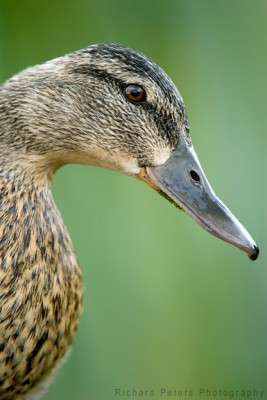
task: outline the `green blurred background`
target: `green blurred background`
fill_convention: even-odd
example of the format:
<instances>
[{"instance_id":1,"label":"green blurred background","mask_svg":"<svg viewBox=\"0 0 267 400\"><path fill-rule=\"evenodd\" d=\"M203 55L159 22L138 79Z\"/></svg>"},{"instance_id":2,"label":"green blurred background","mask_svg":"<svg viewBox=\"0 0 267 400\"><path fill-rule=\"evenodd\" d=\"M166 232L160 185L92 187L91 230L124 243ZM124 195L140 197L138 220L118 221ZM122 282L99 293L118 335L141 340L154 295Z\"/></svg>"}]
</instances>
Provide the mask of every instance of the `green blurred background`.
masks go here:
<instances>
[{"instance_id":1,"label":"green blurred background","mask_svg":"<svg viewBox=\"0 0 267 400\"><path fill-rule=\"evenodd\" d=\"M45 0L0 0L0 82L21 69L97 42L107 41L118 42L145 53L165 69L182 93L187 109L193 142L205 171L216 192L246 226L261 248L261 257L254 264L239 250L207 234L186 215L174 208L142 183L116 173L91 167L69 166L59 171L54 178L53 192L71 235L82 267L85 293L83 314L78 335L68 362L64 365L44 399L49 400L103 400L132 398L115 395L115 388L155 390L154 399L176 399L175 394L160 396L158 392L161 388L193 391L194 398L209 398L198 394L198 388L233 390L266 390L263 398L267 399L267 366L266 219L267 79L267 3L263 0L112 0Z\"/></svg>"}]
</instances>

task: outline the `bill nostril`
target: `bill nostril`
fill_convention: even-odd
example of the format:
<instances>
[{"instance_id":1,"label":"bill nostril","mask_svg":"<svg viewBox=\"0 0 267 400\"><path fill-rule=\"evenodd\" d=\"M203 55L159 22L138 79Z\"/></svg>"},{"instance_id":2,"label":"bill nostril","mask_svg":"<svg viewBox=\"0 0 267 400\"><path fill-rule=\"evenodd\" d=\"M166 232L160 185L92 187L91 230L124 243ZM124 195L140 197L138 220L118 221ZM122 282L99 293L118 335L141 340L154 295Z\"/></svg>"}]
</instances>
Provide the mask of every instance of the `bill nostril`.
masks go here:
<instances>
[{"instance_id":1,"label":"bill nostril","mask_svg":"<svg viewBox=\"0 0 267 400\"><path fill-rule=\"evenodd\" d=\"M191 170L190 173L191 178L197 183L200 183L201 181L201 179L197 172L193 170Z\"/></svg>"}]
</instances>

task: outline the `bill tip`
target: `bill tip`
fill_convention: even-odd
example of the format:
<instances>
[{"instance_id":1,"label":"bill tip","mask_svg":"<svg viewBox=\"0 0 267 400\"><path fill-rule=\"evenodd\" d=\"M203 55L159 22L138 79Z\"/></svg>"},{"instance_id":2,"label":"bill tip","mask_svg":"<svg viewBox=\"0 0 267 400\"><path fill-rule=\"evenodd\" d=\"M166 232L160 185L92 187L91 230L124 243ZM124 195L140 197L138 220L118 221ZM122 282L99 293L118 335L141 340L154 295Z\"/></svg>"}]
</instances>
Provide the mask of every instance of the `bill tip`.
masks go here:
<instances>
[{"instance_id":1,"label":"bill tip","mask_svg":"<svg viewBox=\"0 0 267 400\"><path fill-rule=\"evenodd\" d=\"M249 256L250 260L255 261L258 257L260 252L258 246L256 245L253 246L253 251Z\"/></svg>"}]
</instances>

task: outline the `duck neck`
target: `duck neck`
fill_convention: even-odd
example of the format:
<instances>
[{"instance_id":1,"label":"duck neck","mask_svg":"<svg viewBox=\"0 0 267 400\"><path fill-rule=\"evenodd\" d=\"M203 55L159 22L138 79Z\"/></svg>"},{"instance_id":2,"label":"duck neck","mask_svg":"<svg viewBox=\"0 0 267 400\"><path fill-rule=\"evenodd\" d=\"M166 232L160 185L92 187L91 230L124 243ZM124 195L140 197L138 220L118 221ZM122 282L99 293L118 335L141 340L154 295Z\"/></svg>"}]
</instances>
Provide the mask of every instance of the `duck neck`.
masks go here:
<instances>
[{"instance_id":1,"label":"duck neck","mask_svg":"<svg viewBox=\"0 0 267 400\"><path fill-rule=\"evenodd\" d=\"M75 253L67 231L65 227L61 216L54 202L51 191L51 178L53 174L53 168L44 169L40 168L35 169L33 173L29 162L26 168L23 160L12 161L6 159L0 163L0 241L2 250L0 256L2 268L10 268L14 271L23 263L27 260L27 268L34 262L46 262L48 269L51 264L51 260L57 257L58 261L65 269L69 269L73 266L77 264Z\"/></svg>"},{"instance_id":2,"label":"duck neck","mask_svg":"<svg viewBox=\"0 0 267 400\"><path fill-rule=\"evenodd\" d=\"M72 244L59 212L53 200L50 185L49 172L41 178L41 173L36 176L30 174L29 168L23 168L23 163L7 161L0 161L0 279L1 285L0 302L1 306L0 331L4 333L4 342L0 342L1 346L7 346L7 352L2 351L0 357L1 371L6 378L3 383L9 382L10 392L10 398L17 398L28 391L38 383L41 383L67 351L77 330L81 310L82 292L81 274ZM13 355L8 363L5 358L7 353Z\"/></svg>"}]
</instances>

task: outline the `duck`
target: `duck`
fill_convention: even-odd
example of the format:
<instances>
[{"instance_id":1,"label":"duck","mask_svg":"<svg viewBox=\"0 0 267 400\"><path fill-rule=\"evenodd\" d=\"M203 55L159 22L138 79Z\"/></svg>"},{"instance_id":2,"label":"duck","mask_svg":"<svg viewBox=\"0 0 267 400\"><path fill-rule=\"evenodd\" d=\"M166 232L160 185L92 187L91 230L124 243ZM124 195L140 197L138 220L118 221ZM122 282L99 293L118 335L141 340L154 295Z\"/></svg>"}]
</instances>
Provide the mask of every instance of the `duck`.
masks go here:
<instances>
[{"instance_id":1,"label":"duck","mask_svg":"<svg viewBox=\"0 0 267 400\"><path fill-rule=\"evenodd\" d=\"M44 63L26 69L8 80L0 86L0 400L27 399L42 393L45 387L68 353L78 328L82 307L83 292L81 270L70 237L52 196L51 181L56 171L63 166L70 163L103 167L123 173L142 181L179 208L185 211L210 233L246 252L252 261L259 256L259 248L244 227L214 193L205 175L192 145L184 103L181 95L170 78L157 64L142 54L122 45L101 42Z\"/></svg>"}]
</instances>

